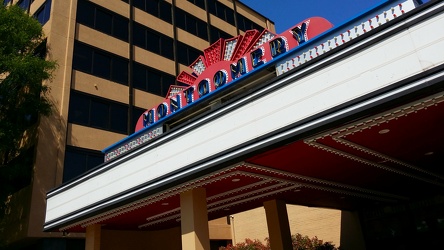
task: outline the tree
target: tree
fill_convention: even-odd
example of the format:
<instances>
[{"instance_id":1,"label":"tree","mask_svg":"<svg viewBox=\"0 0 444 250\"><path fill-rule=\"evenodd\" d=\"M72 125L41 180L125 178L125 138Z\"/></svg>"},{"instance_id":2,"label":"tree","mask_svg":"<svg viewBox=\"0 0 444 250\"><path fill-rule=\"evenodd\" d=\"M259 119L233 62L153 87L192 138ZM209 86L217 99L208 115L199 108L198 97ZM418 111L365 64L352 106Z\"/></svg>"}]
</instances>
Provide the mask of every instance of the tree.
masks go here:
<instances>
[{"instance_id":1,"label":"tree","mask_svg":"<svg viewBox=\"0 0 444 250\"><path fill-rule=\"evenodd\" d=\"M19 188L25 183L31 181L29 172L24 173L24 168L32 172L32 160L33 154L29 153L35 134L32 129L36 127L39 115L50 115L52 106L48 97L49 87L41 83L46 80L50 80L56 67L56 61L46 60L46 41L41 24L19 7L15 5L7 7L0 4L0 203L0 209L4 204L6 197Z\"/></svg>"}]
</instances>

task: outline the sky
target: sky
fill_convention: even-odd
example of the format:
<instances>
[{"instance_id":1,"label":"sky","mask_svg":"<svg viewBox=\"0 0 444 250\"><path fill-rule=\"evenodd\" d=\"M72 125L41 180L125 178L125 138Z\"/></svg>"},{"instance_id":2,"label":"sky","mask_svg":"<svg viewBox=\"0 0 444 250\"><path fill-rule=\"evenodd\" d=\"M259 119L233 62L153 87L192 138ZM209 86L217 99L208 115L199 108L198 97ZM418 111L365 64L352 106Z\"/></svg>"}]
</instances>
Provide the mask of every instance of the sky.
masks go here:
<instances>
[{"instance_id":1,"label":"sky","mask_svg":"<svg viewBox=\"0 0 444 250\"><path fill-rule=\"evenodd\" d=\"M276 29L276 33L279 34L304 20L308 18L317 16L326 18L328 20L335 26L339 25L369 9L385 1L381 0L304 0L279 0L275 1L269 0L239 0L243 3L260 13L274 22Z\"/></svg>"}]
</instances>

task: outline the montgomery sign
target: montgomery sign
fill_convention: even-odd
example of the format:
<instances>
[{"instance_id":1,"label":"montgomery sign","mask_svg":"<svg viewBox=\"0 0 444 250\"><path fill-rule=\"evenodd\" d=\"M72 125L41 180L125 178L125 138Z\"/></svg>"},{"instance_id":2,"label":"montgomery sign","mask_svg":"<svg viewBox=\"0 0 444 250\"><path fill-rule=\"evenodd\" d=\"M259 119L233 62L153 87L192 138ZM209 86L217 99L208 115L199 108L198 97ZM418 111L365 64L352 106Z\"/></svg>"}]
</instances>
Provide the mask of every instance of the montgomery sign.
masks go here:
<instances>
[{"instance_id":1,"label":"montgomery sign","mask_svg":"<svg viewBox=\"0 0 444 250\"><path fill-rule=\"evenodd\" d=\"M397 1L389 1L397 4L388 9L382 10L380 14L371 16L364 20L360 19L355 21L352 25L338 27L343 29L332 35L329 39L325 40L325 36L332 32L326 32L334 26L325 19L320 17L309 18L278 35L274 34L266 29L264 31L250 30L241 35L228 39L220 39L202 52L204 56L199 56L190 66L192 73L182 72L176 80L185 86L171 86L165 99L157 105L145 111L139 118L135 129L136 133L113 145L103 150L105 154L105 162L111 160L148 142L164 132L162 122L165 118L178 114L187 107L191 106L199 100L205 98L229 85L237 84L238 80L253 72L271 64L275 66L277 75L282 74L300 65L334 49L369 31L382 25L416 7L412 0L401 2ZM317 44L313 44L314 38L322 33L322 40ZM301 49L293 53L297 47Z\"/></svg>"}]
</instances>

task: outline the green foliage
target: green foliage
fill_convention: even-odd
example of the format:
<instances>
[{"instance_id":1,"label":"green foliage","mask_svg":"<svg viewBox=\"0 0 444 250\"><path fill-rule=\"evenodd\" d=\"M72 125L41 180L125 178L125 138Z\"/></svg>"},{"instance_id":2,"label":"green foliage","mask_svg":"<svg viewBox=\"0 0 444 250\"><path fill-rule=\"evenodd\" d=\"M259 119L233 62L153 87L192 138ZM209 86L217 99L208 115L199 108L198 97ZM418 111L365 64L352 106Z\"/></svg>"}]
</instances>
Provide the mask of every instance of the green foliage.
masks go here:
<instances>
[{"instance_id":1,"label":"green foliage","mask_svg":"<svg viewBox=\"0 0 444 250\"><path fill-rule=\"evenodd\" d=\"M49 91L48 86L42 85L42 81L50 79L57 63L45 59L46 49L45 40L41 25L32 17L27 14L20 8L14 5L7 8L2 5L0 7L0 165L1 168L16 156L18 151L23 145L23 139L25 131L34 124L39 114L49 115L51 110L51 104L46 95Z\"/></svg>"},{"instance_id":2,"label":"green foliage","mask_svg":"<svg viewBox=\"0 0 444 250\"><path fill-rule=\"evenodd\" d=\"M7 7L0 4L0 167L2 175L0 179L0 198L2 202L7 194L7 190L15 190L5 185L15 185L17 179L24 174L17 173L16 169L29 169L29 166L20 166L24 164L29 165L29 160L19 160L21 153L27 151L31 145L34 137L33 128L37 123L39 115L49 115L51 111L51 103L47 96L49 89L47 85L41 83L46 80L50 80L56 67L56 62L45 59L46 53L46 42L42 28L39 22L24 12L21 8L15 5ZM9 173L14 173L14 177L10 179ZM24 175L29 177L28 173Z\"/></svg>"},{"instance_id":3,"label":"green foliage","mask_svg":"<svg viewBox=\"0 0 444 250\"><path fill-rule=\"evenodd\" d=\"M330 242L324 242L316 237L311 238L307 236L303 236L299 233L291 236L292 242L293 250L339 250ZM229 245L226 247L222 247L218 250L271 250L269 239L267 237L265 240L265 244L258 240L245 239L245 242L238 243L235 245Z\"/></svg>"}]
</instances>

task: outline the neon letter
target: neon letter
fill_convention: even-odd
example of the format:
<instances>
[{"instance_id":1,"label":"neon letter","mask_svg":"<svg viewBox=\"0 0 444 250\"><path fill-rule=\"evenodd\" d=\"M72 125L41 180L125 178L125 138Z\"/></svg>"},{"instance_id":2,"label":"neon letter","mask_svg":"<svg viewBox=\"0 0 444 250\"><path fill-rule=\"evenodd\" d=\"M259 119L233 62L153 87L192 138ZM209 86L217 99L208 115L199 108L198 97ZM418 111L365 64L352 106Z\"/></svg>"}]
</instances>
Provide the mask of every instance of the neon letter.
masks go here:
<instances>
[{"instance_id":1,"label":"neon letter","mask_svg":"<svg viewBox=\"0 0 444 250\"><path fill-rule=\"evenodd\" d=\"M262 56L262 49L260 48L257 49L251 52L252 66L254 68L263 64L264 62L261 60Z\"/></svg>"},{"instance_id":2,"label":"neon letter","mask_svg":"<svg viewBox=\"0 0 444 250\"><path fill-rule=\"evenodd\" d=\"M170 106L171 112L174 112L180 109L181 107L181 100L180 95L176 95L176 99L173 99L173 97L170 98Z\"/></svg>"},{"instance_id":3,"label":"neon letter","mask_svg":"<svg viewBox=\"0 0 444 250\"><path fill-rule=\"evenodd\" d=\"M280 37L269 42L271 51L271 55L273 58L285 52L286 52L286 44L284 39Z\"/></svg>"},{"instance_id":4,"label":"neon letter","mask_svg":"<svg viewBox=\"0 0 444 250\"><path fill-rule=\"evenodd\" d=\"M293 29L292 30L293 35L300 45L301 44L305 42L306 42L305 37L307 30L307 24L305 23L303 23L300 28L298 27L296 27Z\"/></svg>"},{"instance_id":5,"label":"neon letter","mask_svg":"<svg viewBox=\"0 0 444 250\"><path fill-rule=\"evenodd\" d=\"M201 97L209 93L210 92L209 89L209 84L208 80L205 79L201 81L198 85L198 89L199 97Z\"/></svg>"},{"instance_id":6,"label":"neon letter","mask_svg":"<svg viewBox=\"0 0 444 250\"><path fill-rule=\"evenodd\" d=\"M214 75L213 79L215 86L216 89L222 86L227 82L227 78L224 72L223 71L219 71Z\"/></svg>"},{"instance_id":7,"label":"neon letter","mask_svg":"<svg viewBox=\"0 0 444 250\"><path fill-rule=\"evenodd\" d=\"M187 88L189 89L184 90L184 94L186 101L187 104L189 104L193 102L193 96L194 88L192 87Z\"/></svg>"},{"instance_id":8,"label":"neon letter","mask_svg":"<svg viewBox=\"0 0 444 250\"><path fill-rule=\"evenodd\" d=\"M158 105L157 109L158 119L160 119L166 116L168 111L168 106L164 103L162 103Z\"/></svg>"},{"instance_id":9,"label":"neon letter","mask_svg":"<svg viewBox=\"0 0 444 250\"><path fill-rule=\"evenodd\" d=\"M231 75L233 80L237 78L241 75L244 75L246 72L245 60L244 58L240 58L237 63L235 66L235 64L231 64L230 67L231 71Z\"/></svg>"}]
</instances>

